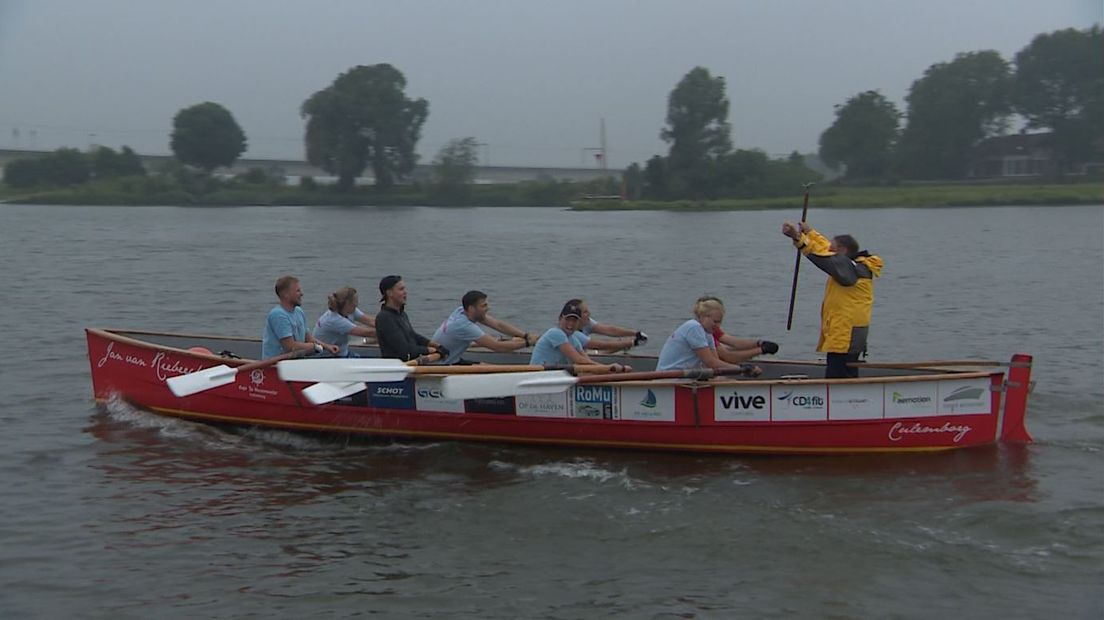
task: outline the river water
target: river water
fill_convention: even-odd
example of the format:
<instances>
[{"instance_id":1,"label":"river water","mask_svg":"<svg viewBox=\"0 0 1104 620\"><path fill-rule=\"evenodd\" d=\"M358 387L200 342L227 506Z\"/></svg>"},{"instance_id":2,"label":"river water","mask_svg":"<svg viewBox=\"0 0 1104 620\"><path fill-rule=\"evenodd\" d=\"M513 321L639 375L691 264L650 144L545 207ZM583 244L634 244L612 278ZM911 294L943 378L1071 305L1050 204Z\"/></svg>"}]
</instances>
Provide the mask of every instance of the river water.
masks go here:
<instances>
[{"instance_id":1,"label":"river water","mask_svg":"<svg viewBox=\"0 0 1104 620\"><path fill-rule=\"evenodd\" d=\"M91 326L259 336L276 276L289 272L302 278L308 321L319 316L327 293L349 283L371 307L380 276L400 273L408 282L412 320L427 335L472 287L488 292L494 314L533 332L550 326L566 298L585 296L598 320L639 327L653 336L645 351L655 352L701 293L716 293L728 303L727 332L779 341L785 358L813 358L823 275L803 264L794 330L784 331L794 253L778 230L785 211L702 213L633 212L579 213L556 209L35 207L0 204L0 258L6 273L0 415L5 429L0 461L0 618L182 618L245 617L526 618L1055 617L1100 618L1104 612L1104 207L817 210L814 198L810 222L830 235L848 231L887 262L876 295L871 361L1007 357L1021 351L1036 356L1028 423L1037 443L936 455L841 457L734 457L532 448L449 443L353 442L258 430L234 432L155 416L119 403L99 408L93 403L82 329Z\"/></svg>"}]
</instances>

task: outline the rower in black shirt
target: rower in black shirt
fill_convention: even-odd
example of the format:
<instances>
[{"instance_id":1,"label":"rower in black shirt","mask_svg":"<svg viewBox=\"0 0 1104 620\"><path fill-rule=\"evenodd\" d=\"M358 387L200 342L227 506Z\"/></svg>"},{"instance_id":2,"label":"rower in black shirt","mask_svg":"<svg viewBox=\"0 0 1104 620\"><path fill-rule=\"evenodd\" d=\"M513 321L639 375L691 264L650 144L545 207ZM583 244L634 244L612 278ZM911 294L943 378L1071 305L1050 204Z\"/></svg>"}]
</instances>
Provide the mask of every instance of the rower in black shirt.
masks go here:
<instances>
[{"instance_id":1,"label":"rower in black shirt","mask_svg":"<svg viewBox=\"0 0 1104 620\"><path fill-rule=\"evenodd\" d=\"M380 281L379 288L381 295L381 309L376 318L376 329L381 357L399 359L405 361L416 360L420 363L427 361L426 357L438 352L443 358L449 353L437 343L415 332L405 311L407 292L405 284L399 275L388 275Z\"/></svg>"}]
</instances>

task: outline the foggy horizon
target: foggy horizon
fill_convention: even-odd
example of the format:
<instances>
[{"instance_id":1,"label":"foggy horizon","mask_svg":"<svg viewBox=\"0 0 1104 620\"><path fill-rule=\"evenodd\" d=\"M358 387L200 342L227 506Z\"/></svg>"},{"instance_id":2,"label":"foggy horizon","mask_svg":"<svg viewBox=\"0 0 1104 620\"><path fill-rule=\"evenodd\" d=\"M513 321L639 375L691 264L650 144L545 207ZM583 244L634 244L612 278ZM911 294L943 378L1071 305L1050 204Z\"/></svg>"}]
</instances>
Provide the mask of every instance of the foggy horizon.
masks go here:
<instances>
[{"instance_id":1,"label":"foggy horizon","mask_svg":"<svg viewBox=\"0 0 1104 620\"><path fill-rule=\"evenodd\" d=\"M1023 7L996 0L969 3L856 0L847 3L706 1L691 3L632 1L534 3L495 1L460 3L428 1L391 4L338 1L317 5L247 1L226 6L211 1L147 3L124 0L97 2L0 0L0 148L131 147L142 154L168 154L172 118L180 109L209 100L228 108L245 132L249 146L242 158L303 159L303 120L298 114L302 102L353 66L390 62L407 77L406 96L428 100L430 112L417 147L423 164L451 139L472 136L480 142L481 165L594 167L600 119L605 119L610 167L621 168L668 151L659 134L665 123L667 96L687 71L698 65L726 79L734 148L761 149L773 157L816 151L819 136L834 121L834 106L865 90L879 90L904 113L907 89L932 64L953 60L955 54L994 48L1008 62L1037 35L1068 27L1084 29L1102 21L1099 1L1073 0Z\"/></svg>"}]
</instances>

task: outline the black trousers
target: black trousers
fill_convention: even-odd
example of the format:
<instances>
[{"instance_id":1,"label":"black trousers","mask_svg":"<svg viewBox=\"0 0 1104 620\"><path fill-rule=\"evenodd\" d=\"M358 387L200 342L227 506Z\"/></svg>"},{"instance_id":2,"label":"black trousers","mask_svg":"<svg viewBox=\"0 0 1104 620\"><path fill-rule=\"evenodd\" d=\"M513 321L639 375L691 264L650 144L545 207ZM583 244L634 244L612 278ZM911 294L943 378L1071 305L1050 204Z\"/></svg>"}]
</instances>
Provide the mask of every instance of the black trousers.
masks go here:
<instances>
[{"instance_id":1,"label":"black trousers","mask_svg":"<svg viewBox=\"0 0 1104 620\"><path fill-rule=\"evenodd\" d=\"M847 353L827 353L826 368L825 378L855 378L859 376L858 367L850 367L846 364L857 362L859 358L859 352L851 352Z\"/></svg>"}]
</instances>

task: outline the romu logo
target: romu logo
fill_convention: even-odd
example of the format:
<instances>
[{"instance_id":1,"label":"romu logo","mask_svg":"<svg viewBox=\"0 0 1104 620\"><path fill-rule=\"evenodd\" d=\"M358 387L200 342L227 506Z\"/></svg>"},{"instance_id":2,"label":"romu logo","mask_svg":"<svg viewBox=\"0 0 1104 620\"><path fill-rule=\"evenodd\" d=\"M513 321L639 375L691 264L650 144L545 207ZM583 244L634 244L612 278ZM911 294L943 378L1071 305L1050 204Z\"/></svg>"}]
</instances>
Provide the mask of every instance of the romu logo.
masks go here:
<instances>
[{"instance_id":1,"label":"romu logo","mask_svg":"<svg viewBox=\"0 0 1104 620\"><path fill-rule=\"evenodd\" d=\"M612 388L605 386L576 386L576 400L588 402L608 402L612 400Z\"/></svg>"},{"instance_id":2,"label":"romu logo","mask_svg":"<svg viewBox=\"0 0 1104 620\"><path fill-rule=\"evenodd\" d=\"M785 394L778 397L778 401L787 402L792 406L810 409L820 408L824 406L824 400L821 396L813 395L809 396L805 395L794 395L793 390Z\"/></svg>"}]
</instances>

